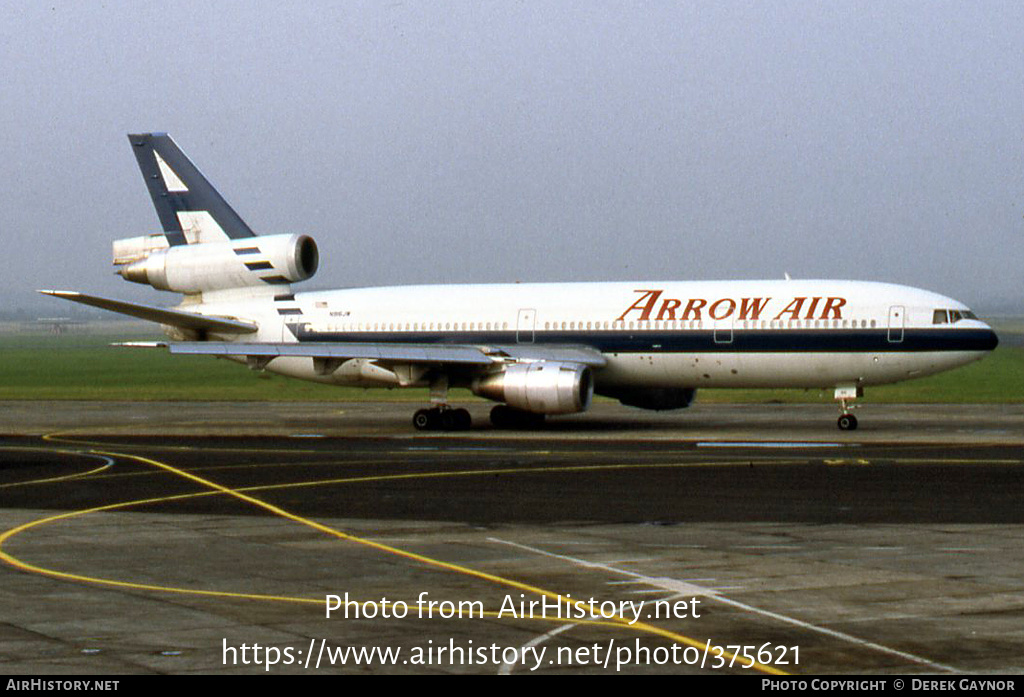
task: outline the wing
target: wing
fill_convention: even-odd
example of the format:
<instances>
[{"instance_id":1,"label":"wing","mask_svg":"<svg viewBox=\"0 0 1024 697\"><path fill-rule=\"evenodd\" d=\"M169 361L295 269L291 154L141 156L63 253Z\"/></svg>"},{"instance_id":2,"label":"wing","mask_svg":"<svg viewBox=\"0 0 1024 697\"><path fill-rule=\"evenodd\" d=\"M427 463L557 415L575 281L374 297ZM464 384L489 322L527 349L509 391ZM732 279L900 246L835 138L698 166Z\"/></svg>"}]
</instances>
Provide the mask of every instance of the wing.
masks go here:
<instances>
[{"instance_id":1,"label":"wing","mask_svg":"<svg viewBox=\"0 0 1024 697\"><path fill-rule=\"evenodd\" d=\"M494 361L476 347L463 345L446 346L406 344L357 343L270 343L199 342L175 342L167 344L171 353L180 354L253 357L259 359L272 359L278 357L306 357L324 359L349 359L358 358L420 364L445 364L491 365Z\"/></svg>"},{"instance_id":2,"label":"wing","mask_svg":"<svg viewBox=\"0 0 1024 697\"><path fill-rule=\"evenodd\" d=\"M362 358L390 364L488 366L509 361L548 361L577 363L597 368L607 365L605 357L595 349L583 346L561 346L534 344L491 346L458 344L368 343L329 342L277 343L212 342L176 342L167 344L172 354L244 356L262 364L277 357L304 357L340 360Z\"/></svg>"},{"instance_id":3,"label":"wing","mask_svg":"<svg viewBox=\"0 0 1024 697\"><path fill-rule=\"evenodd\" d=\"M41 290L40 293L158 323L188 329L233 334L247 334L256 332L258 328L256 324L233 318L205 315L185 311L168 309L93 296L71 291Z\"/></svg>"}]
</instances>

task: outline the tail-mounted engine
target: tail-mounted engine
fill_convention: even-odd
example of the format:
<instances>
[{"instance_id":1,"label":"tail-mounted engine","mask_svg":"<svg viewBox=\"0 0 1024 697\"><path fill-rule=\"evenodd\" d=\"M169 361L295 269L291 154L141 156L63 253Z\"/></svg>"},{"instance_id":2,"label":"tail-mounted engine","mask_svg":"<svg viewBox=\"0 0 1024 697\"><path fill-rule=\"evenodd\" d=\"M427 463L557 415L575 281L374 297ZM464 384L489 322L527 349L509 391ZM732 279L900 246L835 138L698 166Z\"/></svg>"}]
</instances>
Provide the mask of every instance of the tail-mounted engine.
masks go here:
<instances>
[{"instance_id":1,"label":"tail-mounted engine","mask_svg":"<svg viewBox=\"0 0 1024 697\"><path fill-rule=\"evenodd\" d=\"M119 240L114 243L114 264L119 266L118 273L127 280L150 285L155 288L189 294L206 291L296 282L310 279L318 269L319 255L315 241L310 236L294 234L240 238L221 242L207 242L169 246L164 234Z\"/></svg>"},{"instance_id":2,"label":"tail-mounted engine","mask_svg":"<svg viewBox=\"0 0 1024 697\"><path fill-rule=\"evenodd\" d=\"M508 365L501 371L478 379L472 384L472 391L479 396L505 403L514 408L541 414L563 414L584 411L589 408L593 394L593 381L590 369L582 364L543 361L528 363L516 363Z\"/></svg>"}]
</instances>

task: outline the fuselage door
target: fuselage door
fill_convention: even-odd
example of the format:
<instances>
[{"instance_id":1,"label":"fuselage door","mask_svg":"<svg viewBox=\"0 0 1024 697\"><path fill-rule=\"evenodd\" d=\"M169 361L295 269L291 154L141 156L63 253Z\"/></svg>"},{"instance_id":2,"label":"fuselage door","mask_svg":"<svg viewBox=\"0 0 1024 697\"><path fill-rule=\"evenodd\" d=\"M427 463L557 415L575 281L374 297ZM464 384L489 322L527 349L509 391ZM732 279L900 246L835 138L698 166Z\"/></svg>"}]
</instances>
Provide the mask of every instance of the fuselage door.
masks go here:
<instances>
[{"instance_id":1,"label":"fuselage door","mask_svg":"<svg viewBox=\"0 0 1024 697\"><path fill-rule=\"evenodd\" d=\"M520 309L518 315L516 339L518 343L534 343L534 337L536 309Z\"/></svg>"},{"instance_id":2,"label":"fuselage door","mask_svg":"<svg viewBox=\"0 0 1024 697\"><path fill-rule=\"evenodd\" d=\"M733 340L733 330L734 324L732 316L721 320L714 320L714 326L713 335L714 343L718 345L725 345L732 344Z\"/></svg>"},{"instance_id":3,"label":"fuselage door","mask_svg":"<svg viewBox=\"0 0 1024 697\"><path fill-rule=\"evenodd\" d=\"M898 343L902 342L904 337L905 315L905 306L892 306L889 308L888 323L888 341L891 343Z\"/></svg>"}]
</instances>

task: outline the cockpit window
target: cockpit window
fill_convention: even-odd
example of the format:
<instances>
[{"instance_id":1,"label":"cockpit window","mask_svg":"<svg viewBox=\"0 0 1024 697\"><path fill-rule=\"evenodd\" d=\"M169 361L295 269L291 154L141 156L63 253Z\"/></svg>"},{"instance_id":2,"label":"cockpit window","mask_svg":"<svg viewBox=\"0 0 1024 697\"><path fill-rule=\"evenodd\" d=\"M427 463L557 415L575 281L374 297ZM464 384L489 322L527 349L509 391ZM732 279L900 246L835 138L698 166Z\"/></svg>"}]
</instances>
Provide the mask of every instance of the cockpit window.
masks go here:
<instances>
[{"instance_id":1,"label":"cockpit window","mask_svg":"<svg viewBox=\"0 0 1024 697\"><path fill-rule=\"evenodd\" d=\"M976 314L969 310L936 309L933 313L933 325L942 324L955 323L964 319L977 320Z\"/></svg>"}]
</instances>

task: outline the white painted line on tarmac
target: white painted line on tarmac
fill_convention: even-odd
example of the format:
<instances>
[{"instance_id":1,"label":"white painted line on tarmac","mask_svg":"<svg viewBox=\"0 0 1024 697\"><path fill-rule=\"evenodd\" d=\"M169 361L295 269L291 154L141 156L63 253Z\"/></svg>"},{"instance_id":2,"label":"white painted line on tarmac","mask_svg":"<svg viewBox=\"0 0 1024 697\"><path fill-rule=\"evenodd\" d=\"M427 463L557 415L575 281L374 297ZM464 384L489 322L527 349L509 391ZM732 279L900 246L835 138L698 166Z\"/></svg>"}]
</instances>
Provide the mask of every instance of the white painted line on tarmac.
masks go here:
<instances>
[{"instance_id":1,"label":"white painted line on tarmac","mask_svg":"<svg viewBox=\"0 0 1024 697\"><path fill-rule=\"evenodd\" d=\"M765 617L873 650L899 657L910 662L947 672L956 673L961 671L956 668L838 631L816 625L791 617L759 608L722 596L719 590L705 588L679 580L661 577L652 577L633 571L616 568L603 563L590 561L556 553L498 538L487 538L489 541L510 546L536 554L566 561L577 566L635 578L656 587L674 591L680 595L693 596L702 596L747 612Z\"/></svg>"},{"instance_id":2,"label":"white painted line on tarmac","mask_svg":"<svg viewBox=\"0 0 1024 697\"><path fill-rule=\"evenodd\" d=\"M566 624L558 627L546 633L535 638L521 647L517 655L524 656L527 650L542 643L555 636L578 625L575 624ZM518 663L518 661L514 663L504 662L497 673L500 675L510 675L512 670Z\"/></svg>"}]
</instances>

